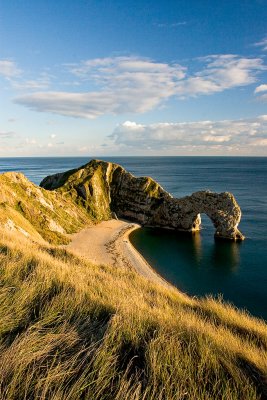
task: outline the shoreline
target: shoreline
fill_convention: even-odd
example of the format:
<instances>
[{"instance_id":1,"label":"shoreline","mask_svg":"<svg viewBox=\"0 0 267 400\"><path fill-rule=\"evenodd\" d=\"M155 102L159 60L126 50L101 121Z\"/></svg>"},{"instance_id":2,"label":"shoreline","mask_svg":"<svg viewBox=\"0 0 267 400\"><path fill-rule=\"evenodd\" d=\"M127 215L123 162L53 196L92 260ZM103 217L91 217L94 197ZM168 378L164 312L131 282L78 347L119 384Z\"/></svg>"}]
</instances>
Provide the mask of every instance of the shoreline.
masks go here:
<instances>
[{"instance_id":1,"label":"shoreline","mask_svg":"<svg viewBox=\"0 0 267 400\"><path fill-rule=\"evenodd\" d=\"M96 225L84 228L80 231L72 235L72 241L65 247L84 257L96 265L107 264L114 267L118 266L127 267L134 270L142 276L152 281L160 284L166 287L172 287L172 285L159 275L132 244L129 238L131 232L142 227L138 224L126 221L112 219L107 221L103 221Z\"/></svg>"},{"instance_id":2,"label":"shoreline","mask_svg":"<svg viewBox=\"0 0 267 400\"><path fill-rule=\"evenodd\" d=\"M129 224L134 225L133 227L129 226L129 227L122 235L118 240L116 244L123 247L122 253L127 254L127 258L130 259L131 266L136 272L150 280L161 284L168 288L173 286L161 276L149 263L142 255L134 246L131 242L129 237L132 232L137 229L141 228L141 225L137 224Z\"/></svg>"}]
</instances>

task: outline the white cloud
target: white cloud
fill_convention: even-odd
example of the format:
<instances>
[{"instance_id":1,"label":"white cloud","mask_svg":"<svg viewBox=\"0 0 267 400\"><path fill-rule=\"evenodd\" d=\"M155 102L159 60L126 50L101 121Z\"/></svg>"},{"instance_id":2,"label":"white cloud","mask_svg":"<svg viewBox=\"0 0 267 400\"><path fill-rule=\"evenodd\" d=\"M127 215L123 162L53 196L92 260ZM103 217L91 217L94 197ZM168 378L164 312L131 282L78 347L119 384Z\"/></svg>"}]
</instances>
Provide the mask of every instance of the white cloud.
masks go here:
<instances>
[{"instance_id":1,"label":"white cloud","mask_svg":"<svg viewBox=\"0 0 267 400\"><path fill-rule=\"evenodd\" d=\"M23 91L24 90L39 90L46 89L50 86L53 75L52 75L46 71L42 71L36 78L27 79L25 76L25 73L18 76L13 77L12 80L10 77L9 81L12 87L15 89Z\"/></svg>"},{"instance_id":2,"label":"white cloud","mask_svg":"<svg viewBox=\"0 0 267 400\"><path fill-rule=\"evenodd\" d=\"M257 87L256 88L254 92L254 93L258 93L267 91L267 84L262 84Z\"/></svg>"},{"instance_id":3,"label":"white cloud","mask_svg":"<svg viewBox=\"0 0 267 400\"><path fill-rule=\"evenodd\" d=\"M267 37L264 38L260 41L254 44L256 47L261 47L263 51L267 51Z\"/></svg>"},{"instance_id":4,"label":"white cloud","mask_svg":"<svg viewBox=\"0 0 267 400\"><path fill-rule=\"evenodd\" d=\"M36 145L37 144L37 140L34 138L25 138L25 143L28 145Z\"/></svg>"},{"instance_id":5,"label":"white cloud","mask_svg":"<svg viewBox=\"0 0 267 400\"><path fill-rule=\"evenodd\" d=\"M12 87L16 89L23 90L35 90L44 89L48 88L49 84L49 81L41 79L38 79L34 80L27 80L23 81L13 80L11 82Z\"/></svg>"},{"instance_id":6,"label":"white cloud","mask_svg":"<svg viewBox=\"0 0 267 400\"><path fill-rule=\"evenodd\" d=\"M206 142L213 142L218 143L229 142L231 140L231 136L229 135L217 135L219 136L213 135L205 135L207 136L203 136L203 141Z\"/></svg>"},{"instance_id":7,"label":"white cloud","mask_svg":"<svg viewBox=\"0 0 267 400\"><path fill-rule=\"evenodd\" d=\"M19 70L15 62L8 60L0 60L0 75L1 75L6 78L12 78L20 75L21 74L21 70Z\"/></svg>"},{"instance_id":8,"label":"white cloud","mask_svg":"<svg viewBox=\"0 0 267 400\"><path fill-rule=\"evenodd\" d=\"M181 66L177 64L156 63L150 60L127 57L107 58L91 60L70 68L73 73L83 79L92 79L96 81L103 82L110 88L144 88L164 89L162 96L181 95L188 95L209 94L227 89L233 87L247 85L255 82L257 73L266 69L261 58L241 58L235 55L214 55L200 58L199 61L204 62L205 66L199 71L192 76L186 75L187 68ZM159 88L156 84L160 84Z\"/></svg>"},{"instance_id":9,"label":"white cloud","mask_svg":"<svg viewBox=\"0 0 267 400\"><path fill-rule=\"evenodd\" d=\"M185 21L179 21L181 22L167 23L159 23L153 24L160 28L171 27L171 28L187 25L187 22Z\"/></svg>"},{"instance_id":10,"label":"white cloud","mask_svg":"<svg viewBox=\"0 0 267 400\"><path fill-rule=\"evenodd\" d=\"M258 97L258 99L264 102L266 102L267 100L267 93L265 94L264 94Z\"/></svg>"},{"instance_id":11,"label":"white cloud","mask_svg":"<svg viewBox=\"0 0 267 400\"><path fill-rule=\"evenodd\" d=\"M184 80L179 83L176 92L182 96L194 96L202 94L207 94L207 95L236 87L248 85L255 82L257 74L261 71L266 70L266 69L261 58L244 58L233 55L214 55L199 59L207 63L204 69L196 73L195 75Z\"/></svg>"},{"instance_id":12,"label":"white cloud","mask_svg":"<svg viewBox=\"0 0 267 400\"><path fill-rule=\"evenodd\" d=\"M254 92L254 93L259 96L257 96L257 100L265 102L266 100L267 102L267 93L265 93L264 92L267 92L267 84L262 84L257 87L256 88ZM261 94L263 93L264 93L265 94ZM260 96L259 94L260 92Z\"/></svg>"},{"instance_id":13,"label":"white cloud","mask_svg":"<svg viewBox=\"0 0 267 400\"><path fill-rule=\"evenodd\" d=\"M11 87L17 90L39 90L46 89L50 86L52 76L47 72L41 72L39 76L35 79L27 79L25 76L25 72L18 68L17 64L13 61L7 60L0 60L0 76L3 76L9 83Z\"/></svg>"},{"instance_id":14,"label":"white cloud","mask_svg":"<svg viewBox=\"0 0 267 400\"><path fill-rule=\"evenodd\" d=\"M19 97L14 101L18 104L21 104L26 106L33 110L43 112L48 112L65 116L68 116L84 118L94 118L103 114L114 114L118 106L123 106L123 104L117 104L118 101L112 93L107 92L97 93L99 92L83 93L55 92L39 92Z\"/></svg>"},{"instance_id":15,"label":"white cloud","mask_svg":"<svg viewBox=\"0 0 267 400\"><path fill-rule=\"evenodd\" d=\"M155 151L172 151L173 154L180 149L203 148L207 149L218 148L226 149L230 148L231 150L243 147L249 148L251 146L267 146L267 115L251 119L212 121L185 122L173 123L159 123L147 125L138 124L134 122L127 121L122 124L117 126L109 137L113 143L119 146L124 146L138 149L149 148Z\"/></svg>"},{"instance_id":16,"label":"white cloud","mask_svg":"<svg viewBox=\"0 0 267 400\"><path fill-rule=\"evenodd\" d=\"M12 131L0 131L0 140L1 138L3 139L7 139L14 138L16 135L16 133Z\"/></svg>"},{"instance_id":17,"label":"white cloud","mask_svg":"<svg viewBox=\"0 0 267 400\"><path fill-rule=\"evenodd\" d=\"M257 139L253 141L252 141L251 145L257 147L267 147L267 138L263 138L265 139Z\"/></svg>"},{"instance_id":18,"label":"white cloud","mask_svg":"<svg viewBox=\"0 0 267 400\"><path fill-rule=\"evenodd\" d=\"M175 90L176 82L185 76L184 68L176 64L172 65L157 63L144 59L140 59L132 57L117 57L113 58L96 59L85 62L79 65L69 67L72 73L84 82L92 81L98 86L98 90L87 92L40 92L19 97L14 101L35 110L76 117L87 118L93 118L105 114L121 114L129 112L138 113L142 113L148 111L157 106L163 101L175 94Z\"/></svg>"},{"instance_id":19,"label":"white cloud","mask_svg":"<svg viewBox=\"0 0 267 400\"><path fill-rule=\"evenodd\" d=\"M135 57L117 57L88 60L78 64L66 65L70 72L83 83L84 91L80 92L55 91L37 92L17 97L14 101L36 111L52 113L67 116L86 118L95 118L104 114L144 113L157 107L172 97L182 98L201 95L208 95L228 89L255 83L257 74L266 69L261 58L246 58L233 55L213 55L197 60L204 65L195 73L190 75L185 67L177 64L158 63L148 59Z\"/></svg>"}]
</instances>

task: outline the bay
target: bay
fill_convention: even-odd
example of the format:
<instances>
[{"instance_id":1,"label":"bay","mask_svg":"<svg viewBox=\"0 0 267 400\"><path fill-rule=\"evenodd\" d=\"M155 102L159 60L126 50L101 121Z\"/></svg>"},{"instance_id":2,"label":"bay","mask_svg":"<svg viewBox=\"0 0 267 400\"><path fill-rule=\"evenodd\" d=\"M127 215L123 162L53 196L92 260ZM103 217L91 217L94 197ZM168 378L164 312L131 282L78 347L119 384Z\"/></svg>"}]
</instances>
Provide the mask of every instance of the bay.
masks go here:
<instances>
[{"instance_id":1,"label":"bay","mask_svg":"<svg viewBox=\"0 0 267 400\"><path fill-rule=\"evenodd\" d=\"M254 315L267 319L267 162L267 158L263 157L111 157L102 159L118 163L136 176L150 176L160 183L164 189L176 197L182 197L196 191L209 189L218 192L229 191L234 194L242 210L242 219L240 225L241 232L247 237L243 243L220 242L213 239L214 228L207 216L201 215L203 228L199 234L193 235L186 235L168 231L142 228L132 233L131 240L134 246L163 277L185 292L191 295L202 296L210 294L214 296L222 295L225 300L231 302L237 306L246 309ZM46 176L55 173L78 167L90 161L89 157L47 157L42 158L0 158L0 172L15 171L23 172L31 181L37 184Z\"/></svg>"}]
</instances>

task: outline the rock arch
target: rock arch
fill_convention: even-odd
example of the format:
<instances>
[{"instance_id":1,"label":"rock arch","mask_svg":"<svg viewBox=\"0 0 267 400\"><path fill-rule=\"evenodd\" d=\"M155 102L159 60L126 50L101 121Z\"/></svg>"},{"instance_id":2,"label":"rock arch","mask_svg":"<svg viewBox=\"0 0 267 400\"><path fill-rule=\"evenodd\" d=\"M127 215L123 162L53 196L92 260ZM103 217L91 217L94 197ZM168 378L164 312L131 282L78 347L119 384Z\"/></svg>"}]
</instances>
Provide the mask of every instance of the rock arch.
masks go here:
<instances>
[{"instance_id":1,"label":"rock arch","mask_svg":"<svg viewBox=\"0 0 267 400\"><path fill-rule=\"evenodd\" d=\"M200 229L201 223L201 219L200 214L204 214L208 216L212 223L215 229L215 237L226 239L241 240L245 237L239 232L238 227L241 217L241 210L232 193L226 192L220 193L216 193L208 191L200 191L181 199L175 199L175 203L178 204L180 209L184 209L186 210L181 221L181 226L185 225L185 229L190 229L190 224L192 232Z\"/></svg>"},{"instance_id":2,"label":"rock arch","mask_svg":"<svg viewBox=\"0 0 267 400\"><path fill-rule=\"evenodd\" d=\"M200 229L201 220L199 214L204 213L210 218L215 228L215 237L224 239L243 240L244 236L239 232L238 227L241 217L241 211L233 195L227 192L221 193L216 193L208 191L200 191L182 198L174 198L162 188L159 184L149 177L143 177L137 178L125 170L120 165L97 160L92 161L78 169L55 175L49 176L42 181L40 185L49 190L57 189L70 194L74 200L80 203L81 196L83 204L89 212L91 212L97 220L111 218L113 212L120 218L124 218L138 223L144 226L156 227L193 232Z\"/></svg>"},{"instance_id":3,"label":"rock arch","mask_svg":"<svg viewBox=\"0 0 267 400\"><path fill-rule=\"evenodd\" d=\"M237 228L241 218L241 211L233 195L227 192L221 193L215 193L208 191L201 191L179 199L170 197L170 195L166 196L163 202L149 214L145 220L138 222L145 226L155 226L182 231L196 232L200 230L201 222L200 213L206 214L212 222L215 229L215 237L218 238L236 240L243 240L244 237Z\"/></svg>"}]
</instances>

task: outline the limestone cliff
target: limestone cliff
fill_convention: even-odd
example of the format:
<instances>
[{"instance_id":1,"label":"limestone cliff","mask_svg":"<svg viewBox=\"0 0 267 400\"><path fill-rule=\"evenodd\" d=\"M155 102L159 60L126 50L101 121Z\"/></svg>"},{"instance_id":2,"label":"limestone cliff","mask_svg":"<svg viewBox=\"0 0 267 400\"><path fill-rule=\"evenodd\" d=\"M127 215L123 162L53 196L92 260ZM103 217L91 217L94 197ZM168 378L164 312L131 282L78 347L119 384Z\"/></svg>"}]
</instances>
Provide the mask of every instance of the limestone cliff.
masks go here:
<instances>
[{"instance_id":1,"label":"limestone cliff","mask_svg":"<svg viewBox=\"0 0 267 400\"><path fill-rule=\"evenodd\" d=\"M68 234L75 232L82 228L85 224L89 224L92 220L84 208L80 207L71 200L57 192L49 192L35 185L26 178L23 174L14 172L9 172L0 175L0 227L9 231L13 231L27 237L40 241L45 240L51 243L58 244L69 243Z\"/></svg>"},{"instance_id":2,"label":"limestone cliff","mask_svg":"<svg viewBox=\"0 0 267 400\"><path fill-rule=\"evenodd\" d=\"M93 160L87 164L77 169L46 177L40 184L43 188L50 190L57 189L62 195L69 196L78 204L83 206L92 217L98 220L109 219L114 212L120 218L124 218L139 223L143 226L159 227L192 232L200 229L201 222L200 213L208 214L215 228L215 237L234 240L243 240L244 236L239 232L238 227L241 217L241 211L233 195L227 192L221 193L215 193L208 191L201 191L179 199L173 197L162 188L159 184L149 177L136 178L117 164L97 160Z\"/></svg>"}]
</instances>

